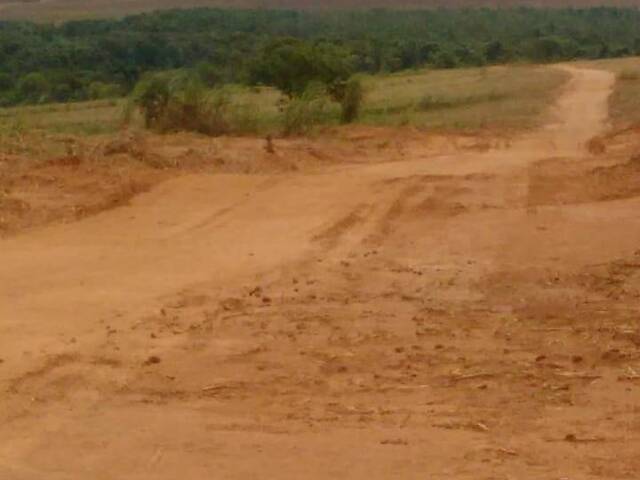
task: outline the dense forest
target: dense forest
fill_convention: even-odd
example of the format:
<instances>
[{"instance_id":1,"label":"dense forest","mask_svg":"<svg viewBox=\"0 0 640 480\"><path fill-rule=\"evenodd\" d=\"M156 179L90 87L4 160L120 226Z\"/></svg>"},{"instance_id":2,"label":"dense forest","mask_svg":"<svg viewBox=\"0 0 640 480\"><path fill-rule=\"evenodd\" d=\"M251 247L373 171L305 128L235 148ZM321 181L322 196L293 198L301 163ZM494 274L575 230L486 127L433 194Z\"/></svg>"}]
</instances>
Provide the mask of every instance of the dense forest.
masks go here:
<instances>
[{"instance_id":1,"label":"dense forest","mask_svg":"<svg viewBox=\"0 0 640 480\"><path fill-rule=\"evenodd\" d=\"M223 83L272 84L278 81L269 72L269 62L283 62L303 75L309 68L322 69L333 61L352 72L390 72L417 67L450 68L512 62L547 62L580 58L603 58L640 54L640 10L602 7L587 9L487 9L400 11L381 9L354 11L314 11L208 9L170 10L132 16L116 20L88 20L46 25L24 22L0 22L0 105L95 99L127 94L145 72L193 68L208 85Z\"/></svg>"}]
</instances>

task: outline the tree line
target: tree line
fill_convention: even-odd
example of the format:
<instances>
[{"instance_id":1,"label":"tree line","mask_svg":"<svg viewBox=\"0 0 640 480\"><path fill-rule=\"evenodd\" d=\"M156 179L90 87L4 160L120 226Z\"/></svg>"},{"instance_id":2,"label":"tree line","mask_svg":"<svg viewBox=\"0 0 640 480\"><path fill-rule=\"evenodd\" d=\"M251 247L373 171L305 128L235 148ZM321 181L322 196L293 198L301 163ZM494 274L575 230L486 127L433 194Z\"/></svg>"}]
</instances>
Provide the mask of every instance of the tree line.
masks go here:
<instances>
[{"instance_id":1,"label":"tree line","mask_svg":"<svg viewBox=\"0 0 640 480\"><path fill-rule=\"evenodd\" d=\"M599 7L586 9L540 9L530 8L498 9L426 10L416 11L377 9L362 11L302 11L221 9L207 8L153 12L118 19L73 21L60 24L40 24L25 22L0 22L0 105L75 101L106 98L128 94L146 73L187 69L196 72L204 84L212 86L229 83L274 85L289 95L300 93L310 80L345 79L355 72L391 72L418 67L447 68L516 62L548 62L564 60L606 58L640 54L640 11L634 9Z\"/></svg>"}]
</instances>

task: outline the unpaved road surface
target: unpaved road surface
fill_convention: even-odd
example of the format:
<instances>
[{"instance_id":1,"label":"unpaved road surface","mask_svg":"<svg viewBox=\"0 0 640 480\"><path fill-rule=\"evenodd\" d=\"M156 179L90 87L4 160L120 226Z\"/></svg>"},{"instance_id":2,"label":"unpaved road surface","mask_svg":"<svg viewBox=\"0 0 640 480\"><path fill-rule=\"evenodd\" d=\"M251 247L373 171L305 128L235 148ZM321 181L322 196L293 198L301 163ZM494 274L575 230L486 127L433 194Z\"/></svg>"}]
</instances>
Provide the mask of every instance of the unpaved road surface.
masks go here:
<instances>
[{"instance_id":1,"label":"unpaved road surface","mask_svg":"<svg viewBox=\"0 0 640 480\"><path fill-rule=\"evenodd\" d=\"M602 71L569 69L572 78L554 109L552 124L500 149L425 159L416 148L401 161L364 165L330 166L318 172L269 175L191 175L168 181L126 205L74 223L48 227L0 241L0 478L4 480L121 479L593 479L636 478L640 469L640 332L637 315L640 300L640 167L626 156L589 153L588 141L607 127L607 100L614 78Z\"/></svg>"}]
</instances>

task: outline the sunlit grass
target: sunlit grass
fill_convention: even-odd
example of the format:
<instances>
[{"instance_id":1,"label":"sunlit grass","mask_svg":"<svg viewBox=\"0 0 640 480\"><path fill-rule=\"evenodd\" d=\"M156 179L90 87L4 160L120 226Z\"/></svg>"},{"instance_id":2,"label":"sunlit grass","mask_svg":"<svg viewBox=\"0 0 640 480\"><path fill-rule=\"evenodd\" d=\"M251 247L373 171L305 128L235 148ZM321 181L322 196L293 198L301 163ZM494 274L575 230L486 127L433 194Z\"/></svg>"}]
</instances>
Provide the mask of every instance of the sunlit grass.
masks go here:
<instances>
[{"instance_id":1,"label":"sunlit grass","mask_svg":"<svg viewBox=\"0 0 640 480\"><path fill-rule=\"evenodd\" d=\"M58 104L49 104L37 106L17 107L0 109L0 130L40 130L60 134L78 134L85 135L111 133L117 131L122 124L124 99Z\"/></svg>"},{"instance_id":2,"label":"sunlit grass","mask_svg":"<svg viewBox=\"0 0 640 480\"><path fill-rule=\"evenodd\" d=\"M408 124L422 128L451 129L472 129L499 128L516 130L534 127L544 122L547 108L553 100L568 77L566 73L554 68L530 66L514 66L448 70L435 70L373 78L368 82L369 92L363 118L363 122L378 124Z\"/></svg>"},{"instance_id":3,"label":"sunlit grass","mask_svg":"<svg viewBox=\"0 0 640 480\"><path fill-rule=\"evenodd\" d=\"M473 130L494 128L515 131L531 128L544 123L548 106L552 103L569 74L558 69L533 66L516 66L445 70L425 70L364 77L366 95L359 122L364 124L393 126L406 125L427 129L458 130ZM107 134L115 132L122 127L126 99L0 109L0 131L41 131L56 134L84 135ZM240 131L249 134L278 133L282 127L282 106L286 99L275 89L265 87L257 88L230 86L228 90L232 103L234 119ZM333 126L339 123L339 104L331 103L325 123Z\"/></svg>"}]
</instances>

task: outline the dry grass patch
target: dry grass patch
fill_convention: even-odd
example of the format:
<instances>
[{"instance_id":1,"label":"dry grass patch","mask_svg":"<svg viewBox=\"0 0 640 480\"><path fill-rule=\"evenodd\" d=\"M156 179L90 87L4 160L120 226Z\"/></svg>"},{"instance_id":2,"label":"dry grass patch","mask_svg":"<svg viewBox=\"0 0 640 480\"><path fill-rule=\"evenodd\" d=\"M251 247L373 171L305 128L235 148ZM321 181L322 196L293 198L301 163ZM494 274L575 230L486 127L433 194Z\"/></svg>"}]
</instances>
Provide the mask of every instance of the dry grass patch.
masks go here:
<instances>
[{"instance_id":1,"label":"dry grass patch","mask_svg":"<svg viewBox=\"0 0 640 480\"><path fill-rule=\"evenodd\" d=\"M399 126L408 125L423 129L463 132L496 129L500 134L516 132L542 125L547 119L548 107L554 100L568 77L567 73L554 68L533 66L514 66L465 69L412 71L399 74L364 77L365 97L357 123L380 126ZM42 132L46 134L83 136L115 133L122 127L125 100L109 100L67 104L58 104L0 109L0 145L7 134L18 135L25 133ZM250 88L238 86L224 87L229 93L232 104L234 134L264 135L281 133L284 128L284 96L272 88ZM340 105L329 100L321 123L332 126L340 124ZM134 118L134 128L142 125L142 118Z\"/></svg>"},{"instance_id":2,"label":"dry grass patch","mask_svg":"<svg viewBox=\"0 0 640 480\"><path fill-rule=\"evenodd\" d=\"M116 132L122 124L123 100L103 100L86 102L57 104L49 104L37 106L17 107L0 109L0 134L8 132L32 132L36 130L59 134L75 134L80 135L103 134Z\"/></svg>"},{"instance_id":3,"label":"dry grass patch","mask_svg":"<svg viewBox=\"0 0 640 480\"><path fill-rule=\"evenodd\" d=\"M477 130L481 129L520 130L538 126L546 120L547 107L553 102L569 75L565 72L553 68L533 66L513 66L465 69L425 71L370 78L368 85L369 91L362 121L372 124L397 125L407 124L422 128L452 130Z\"/></svg>"}]
</instances>

